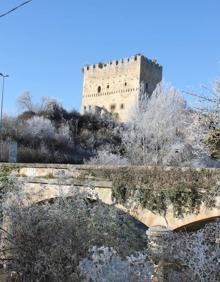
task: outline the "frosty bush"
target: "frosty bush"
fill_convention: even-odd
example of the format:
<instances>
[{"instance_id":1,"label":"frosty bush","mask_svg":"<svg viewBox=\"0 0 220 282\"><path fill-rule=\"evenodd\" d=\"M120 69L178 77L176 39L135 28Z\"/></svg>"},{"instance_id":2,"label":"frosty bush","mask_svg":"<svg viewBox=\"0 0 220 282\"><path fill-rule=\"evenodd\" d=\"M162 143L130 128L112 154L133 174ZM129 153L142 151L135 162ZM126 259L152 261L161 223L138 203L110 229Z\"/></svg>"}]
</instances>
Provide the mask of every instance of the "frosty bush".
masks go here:
<instances>
[{"instance_id":1,"label":"frosty bush","mask_svg":"<svg viewBox=\"0 0 220 282\"><path fill-rule=\"evenodd\" d=\"M1 228L1 257L9 271L14 271L21 281L43 281L47 282L64 281L98 281L102 282L113 281L123 282L128 281L149 281L153 272L153 263L155 257L146 238L146 229L140 227L133 218L112 206L105 205L89 194L90 189L82 195L76 192L74 197L52 199L48 202L44 202L27 206L36 195L25 193L19 183L10 178L5 179L5 174L2 170L1 179L1 206L8 223L6 232ZM158 268L163 267L164 276L168 282L184 281L191 282L219 281L220 277L219 266L220 248L219 244L220 222L216 221L195 232L169 232L159 238L159 244L161 248L157 250L156 256L159 263Z\"/></svg>"},{"instance_id":2,"label":"frosty bush","mask_svg":"<svg viewBox=\"0 0 220 282\"><path fill-rule=\"evenodd\" d=\"M150 98L144 91L144 87L140 86L140 101L131 113L130 122L123 124L116 121L109 115L103 115L99 116L90 114L81 115L75 111L68 112L57 102L49 98L43 98L39 105L34 104L29 93L22 95L19 99L19 103L26 111L17 118L5 117L2 135L4 140L12 139L18 141L18 162L47 162L82 163L90 159L91 164L106 164L157 165L189 166L210 167L220 167L220 162L214 161L210 156L218 156L220 147L219 132L214 131L219 128L219 81L217 81L212 95L204 98L201 109L192 109L187 106L182 94L173 87L159 85ZM208 135L210 129L215 130ZM214 147L213 142L218 144Z\"/></svg>"},{"instance_id":3,"label":"frosty bush","mask_svg":"<svg viewBox=\"0 0 220 282\"><path fill-rule=\"evenodd\" d=\"M53 139L55 135L55 129L50 120L43 117L35 116L34 117L28 120L27 119L26 125L25 125L23 134L32 138L46 139L48 138Z\"/></svg>"},{"instance_id":4,"label":"frosty bush","mask_svg":"<svg viewBox=\"0 0 220 282\"><path fill-rule=\"evenodd\" d=\"M130 256L124 258L118 255L118 253L112 248L105 247L101 247L94 247L89 250L89 257L81 260L80 263L80 270L88 281L93 280L91 281L107 282L111 281L118 282L130 282L134 281L141 282L150 282L153 271L153 265L149 262L149 258L146 251L145 252L138 252Z\"/></svg>"},{"instance_id":5,"label":"frosty bush","mask_svg":"<svg viewBox=\"0 0 220 282\"><path fill-rule=\"evenodd\" d=\"M56 200L52 203L43 203L39 205L33 205L29 207L24 207L16 197L11 203L7 210L7 215L10 220L10 225L6 235L1 253L8 256L6 262L8 270L15 271L20 277L21 281L43 281L47 282L64 281L82 281L79 264L82 259L89 257L89 249L95 246L105 246L114 249L117 255L122 258L142 250L146 247L146 236L144 230L136 227L132 218L120 211L112 207L105 205L99 201L93 202L85 195L77 195L73 198L61 198Z\"/></svg>"},{"instance_id":6,"label":"frosty bush","mask_svg":"<svg viewBox=\"0 0 220 282\"><path fill-rule=\"evenodd\" d=\"M178 233L169 232L159 238L159 243L161 247L161 252L158 248L157 256L160 261L159 266L164 267L164 281L174 282L178 281L201 282L211 281L216 282L220 280L220 263L219 259L220 255L219 237L220 231L220 221L219 220L208 224L203 228L195 232L176 232Z\"/></svg>"},{"instance_id":7,"label":"frosty bush","mask_svg":"<svg viewBox=\"0 0 220 282\"><path fill-rule=\"evenodd\" d=\"M67 143L65 144L71 143L73 142L71 138L71 134L70 129L68 124L61 124L61 125L58 130L58 131L55 136L55 139L60 142L63 143Z\"/></svg>"},{"instance_id":8,"label":"frosty bush","mask_svg":"<svg viewBox=\"0 0 220 282\"><path fill-rule=\"evenodd\" d=\"M26 110L17 117L12 117L8 116L4 117L2 135L4 141L14 139L18 144L18 162L75 163L82 163L84 159L87 160L94 155L95 151L106 145L118 146L120 143L120 137L114 133L114 129L118 124L109 116L98 116L94 114L88 114L82 115L74 110L70 111L65 110L59 102L47 97L43 97L41 102L37 104L33 102L30 93L25 93L18 98L18 103L21 109Z\"/></svg>"},{"instance_id":9,"label":"frosty bush","mask_svg":"<svg viewBox=\"0 0 220 282\"><path fill-rule=\"evenodd\" d=\"M127 159L123 157L118 154L114 154L105 149L101 150L98 150L96 156L91 158L90 159L87 163L86 161L87 164L92 165L128 165L128 163Z\"/></svg>"}]
</instances>

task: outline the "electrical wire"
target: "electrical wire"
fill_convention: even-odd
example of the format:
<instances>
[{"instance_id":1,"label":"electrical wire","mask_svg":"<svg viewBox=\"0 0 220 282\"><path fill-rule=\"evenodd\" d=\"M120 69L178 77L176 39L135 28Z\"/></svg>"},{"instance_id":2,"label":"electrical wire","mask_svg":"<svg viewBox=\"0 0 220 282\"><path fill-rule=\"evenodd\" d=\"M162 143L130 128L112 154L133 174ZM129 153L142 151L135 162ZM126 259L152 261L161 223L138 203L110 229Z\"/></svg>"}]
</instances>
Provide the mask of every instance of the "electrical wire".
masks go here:
<instances>
[{"instance_id":1,"label":"electrical wire","mask_svg":"<svg viewBox=\"0 0 220 282\"><path fill-rule=\"evenodd\" d=\"M10 10L2 14L0 14L0 18L1 18L11 13L12 12L13 12L23 6L31 2L33 0L30 0L26 1L17 6Z\"/></svg>"}]
</instances>

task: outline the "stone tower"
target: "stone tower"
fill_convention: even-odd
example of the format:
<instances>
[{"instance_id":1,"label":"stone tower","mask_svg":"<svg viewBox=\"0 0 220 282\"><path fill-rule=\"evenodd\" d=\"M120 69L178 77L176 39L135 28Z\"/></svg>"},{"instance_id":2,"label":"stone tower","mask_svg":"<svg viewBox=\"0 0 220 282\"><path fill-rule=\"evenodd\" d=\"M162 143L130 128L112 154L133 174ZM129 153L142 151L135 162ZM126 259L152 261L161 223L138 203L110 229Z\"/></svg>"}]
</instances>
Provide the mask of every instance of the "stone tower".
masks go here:
<instances>
[{"instance_id":1,"label":"stone tower","mask_svg":"<svg viewBox=\"0 0 220 282\"><path fill-rule=\"evenodd\" d=\"M81 113L92 112L99 108L104 108L108 111L113 113L120 121L125 122L128 120L129 114L132 108L140 99L140 85L143 85L147 94L151 95L157 85L162 79L162 67L154 60L150 60L140 54L127 58L106 63L100 63L92 65L85 65L82 70L84 75L83 88L83 95L81 109Z\"/></svg>"}]
</instances>

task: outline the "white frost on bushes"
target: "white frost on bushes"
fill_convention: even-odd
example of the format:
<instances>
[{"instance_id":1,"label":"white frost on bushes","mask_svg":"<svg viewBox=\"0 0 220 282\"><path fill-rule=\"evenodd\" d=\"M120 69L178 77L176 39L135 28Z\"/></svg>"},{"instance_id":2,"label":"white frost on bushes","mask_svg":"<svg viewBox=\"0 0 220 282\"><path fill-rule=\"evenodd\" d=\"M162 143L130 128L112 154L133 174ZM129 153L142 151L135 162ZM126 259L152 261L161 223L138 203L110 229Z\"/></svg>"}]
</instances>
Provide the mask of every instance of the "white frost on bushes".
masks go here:
<instances>
[{"instance_id":1,"label":"white frost on bushes","mask_svg":"<svg viewBox=\"0 0 220 282\"><path fill-rule=\"evenodd\" d=\"M165 281L173 282L180 281L195 282L193 281L203 282L210 281L217 282L220 278L220 260L219 231L220 225L218 220L207 225L203 228L197 231L188 233L186 232L169 232L159 238L157 244L162 247L156 251L157 261L164 262L166 266L166 277ZM112 281L116 282L143 281L150 281L153 274L152 256L151 249L142 252L138 252L133 255L128 256L124 258L120 257L114 249L102 246L103 247L94 247L90 249L90 256L80 261L80 267L81 273L86 274L87 281L98 281L103 282Z\"/></svg>"},{"instance_id":2,"label":"white frost on bushes","mask_svg":"<svg viewBox=\"0 0 220 282\"><path fill-rule=\"evenodd\" d=\"M133 255L123 258L118 255L114 248L104 247L105 246L99 247L93 246L90 251L90 257L85 259L81 260L80 265L80 270L83 275L85 275L86 279L85 281L91 281L107 282L111 281L118 282L127 282L131 281L142 282L150 282L153 269L151 264L148 259L147 253L142 252L138 252Z\"/></svg>"},{"instance_id":3,"label":"white frost on bushes","mask_svg":"<svg viewBox=\"0 0 220 282\"><path fill-rule=\"evenodd\" d=\"M48 138L53 138L55 135L55 129L52 123L49 119L43 117L37 116L35 116L30 119L27 120L26 125L24 128L24 130L23 134L27 136L29 136L33 138L41 138L39 139Z\"/></svg>"},{"instance_id":4,"label":"white frost on bushes","mask_svg":"<svg viewBox=\"0 0 220 282\"><path fill-rule=\"evenodd\" d=\"M70 129L68 124L61 124L61 125L57 130L54 126L50 120L46 118L39 116L35 116L30 119L27 120L24 129L23 134L24 136L28 136L32 138L36 138L44 140L46 143L47 139L53 139L59 142L65 143L69 143L72 142L71 137Z\"/></svg>"},{"instance_id":5,"label":"white frost on bushes","mask_svg":"<svg viewBox=\"0 0 220 282\"><path fill-rule=\"evenodd\" d=\"M128 163L127 159L117 154L114 154L105 149L101 150L98 150L96 156L90 159L87 163L87 164L94 165L128 165Z\"/></svg>"},{"instance_id":6,"label":"white frost on bushes","mask_svg":"<svg viewBox=\"0 0 220 282\"><path fill-rule=\"evenodd\" d=\"M121 150L114 150L124 152L122 157L118 152L113 154L108 145L103 145L102 149L97 151L96 156L90 159L89 164L106 165L161 165L188 166L205 167L209 166L220 167L220 162L212 160L206 147L204 141L209 130L209 124L202 118L201 114L189 108L182 94L173 87L166 87L162 85L158 85L150 98L143 92L140 93L141 101L136 105L131 113L129 123L122 125L119 124L114 130L118 135L122 142L121 146Z\"/></svg>"},{"instance_id":7,"label":"white frost on bushes","mask_svg":"<svg viewBox=\"0 0 220 282\"><path fill-rule=\"evenodd\" d=\"M194 232L169 232L158 238L161 249L157 249L157 255L161 261L166 262L167 265L171 265L167 269L168 281L172 282L176 281L180 281L195 282L193 281L204 282L211 281L215 282L220 281L220 247L218 242L220 233L220 221L217 220Z\"/></svg>"},{"instance_id":8,"label":"white frost on bushes","mask_svg":"<svg viewBox=\"0 0 220 282\"><path fill-rule=\"evenodd\" d=\"M73 140L71 140L71 134L70 130L69 125L65 124L61 124L60 128L58 129L58 133L56 133L55 137L57 141L59 141L65 143L73 143Z\"/></svg>"}]
</instances>

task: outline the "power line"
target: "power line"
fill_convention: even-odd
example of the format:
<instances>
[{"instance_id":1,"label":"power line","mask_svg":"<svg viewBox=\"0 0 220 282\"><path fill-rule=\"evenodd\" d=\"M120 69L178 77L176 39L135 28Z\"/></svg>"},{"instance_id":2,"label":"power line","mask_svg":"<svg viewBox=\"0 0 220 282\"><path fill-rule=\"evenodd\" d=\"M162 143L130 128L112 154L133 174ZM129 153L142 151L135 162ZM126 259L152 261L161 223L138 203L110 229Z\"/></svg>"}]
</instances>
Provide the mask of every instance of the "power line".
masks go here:
<instances>
[{"instance_id":1,"label":"power line","mask_svg":"<svg viewBox=\"0 0 220 282\"><path fill-rule=\"evenodd\" d=\"M1 18L11 13L12 12L13 12L23 6L27 4L33 0L29 0L27 1L26 1L17 6L10 10L2 14L0 14L0 18Z\"/></svg>"}]
</instances>

